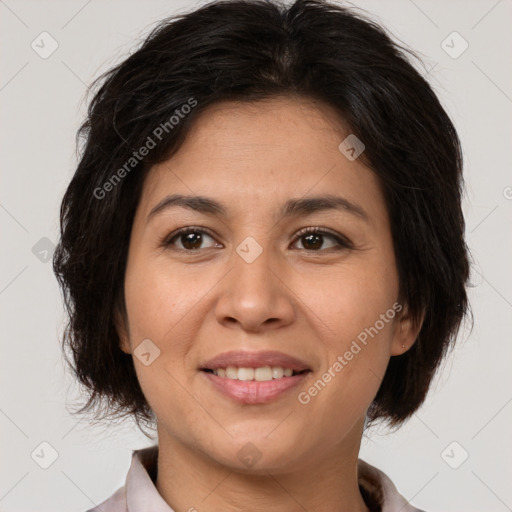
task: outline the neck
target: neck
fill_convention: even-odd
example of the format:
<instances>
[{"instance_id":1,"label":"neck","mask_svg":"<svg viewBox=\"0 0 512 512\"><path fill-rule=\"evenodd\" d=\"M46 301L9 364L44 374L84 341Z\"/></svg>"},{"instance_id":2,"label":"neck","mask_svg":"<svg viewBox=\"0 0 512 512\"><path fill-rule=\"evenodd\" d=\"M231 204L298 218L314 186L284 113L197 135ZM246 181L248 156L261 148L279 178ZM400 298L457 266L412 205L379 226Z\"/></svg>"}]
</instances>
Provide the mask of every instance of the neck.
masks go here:
<instances>
[{"instance_id":1,"label":"neck","mask_svg":"<svg viewBox=\"0 0 512 512\"><path fill-rule=\"evenodd\" d=\"M309 454L308 460L295 463L293 471L288 468L278 470L274 468L242 471L235 462L232 466L221 464L196 448L187 446L159 431L159 451L156 487L163 499L176 511L196 512L202 510L213 512L232 512L242 510L254 512L266 512L270 510L278 512L295 512L300 509L321 512L369 512L360 492L357 477L357 461L359 445L349 450L342 446L336 447L325 454Z\"/></svg>"}]
</instances>

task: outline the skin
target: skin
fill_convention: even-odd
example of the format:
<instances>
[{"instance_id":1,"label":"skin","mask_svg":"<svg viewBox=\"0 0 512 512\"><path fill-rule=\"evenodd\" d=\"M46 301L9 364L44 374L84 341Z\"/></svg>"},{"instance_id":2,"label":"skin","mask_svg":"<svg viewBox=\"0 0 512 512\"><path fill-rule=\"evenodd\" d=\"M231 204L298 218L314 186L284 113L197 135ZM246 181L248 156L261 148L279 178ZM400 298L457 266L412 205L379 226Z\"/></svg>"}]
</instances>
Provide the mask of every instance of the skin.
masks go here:
<instances>
[{"instance_id":1,"label":"skin","mask_svg":"<svg viewBox=\"0 0 512 512\"><path fill-rule=\"evenodd\" d=\"M366 410L376 394L390 358L405 352L414 342L421 325L414 328L405 308L384 326L308 404L299 403L298 393L311 387L361 333L397 302L399 286L387 209L376 176L358 159L350 162L337 147L350 133L334 111L322 104L291 96L252 103L222 102L205 110L177 154L149 172L134 220L125 279L127 322L118 317L117 325L123 351L132 354L142 340L150 338L161 354L147 367L134 355L134 364L142 390L156 415L159 444L157 490L176 512L202 511L368 511L357 485L357 462ZM312 371L301 386L265 404L242 405L219 393L198 369L200 363L228 350L278 350L307 361ZM336 193L363 208L369 220L342 210L328 210L282 219L275 217L288 199ZM204 195L226 204L228 215L220 218L175 206L147 219L150 210L169 194ZM311 241L296 233L306 227L324 227L349 239L354 247L345 249L327 234ZM264 252L249 264L235 250L248 235L255 239ZM166 248L163 241L180 228L190 226L209 228L214 236L192 230L196 239L180 235ZM249 468L236 455L248 443L253 443L262 457Z\"/></svg>"}]
</instances>

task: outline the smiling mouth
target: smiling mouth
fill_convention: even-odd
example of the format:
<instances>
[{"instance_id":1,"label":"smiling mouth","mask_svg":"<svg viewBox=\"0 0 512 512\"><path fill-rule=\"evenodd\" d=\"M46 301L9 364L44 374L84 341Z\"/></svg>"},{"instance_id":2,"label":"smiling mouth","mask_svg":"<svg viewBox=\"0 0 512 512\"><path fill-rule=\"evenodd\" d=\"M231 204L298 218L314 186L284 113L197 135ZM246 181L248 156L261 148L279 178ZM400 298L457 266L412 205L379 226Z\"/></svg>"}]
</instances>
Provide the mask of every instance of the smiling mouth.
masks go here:
<instances>
[{"instance_id":1,"label":"smiling mouth","mask_svg":"<svg viewBox=\"0 0 512 512\"><path fill-rule=\"evenodd\" d=\"M302 370L293 370L289 368L265 366L256 368L227 366L226 368L202 368L200 372L205 378L207 382L223 395L240 404L248 405L263 404L281 397L301 385L312 371L308 369Z\"/></svg>"},{"instance_id":2,"label":"smiling mouth","mask_svg":"<svg viewBox=\"0 0 512 512\"><path fill-rule=\"evenodd\" d=\"M263 382L296 376L312 371L308 369L300 371L293 370L289 368L265 366L256 368L246 367L241 367L227 366L229 367L215 369L203 368L201 371L215 375L219 377L232 380L247 381L254 381Z\"/></svg>"}]
</instances>

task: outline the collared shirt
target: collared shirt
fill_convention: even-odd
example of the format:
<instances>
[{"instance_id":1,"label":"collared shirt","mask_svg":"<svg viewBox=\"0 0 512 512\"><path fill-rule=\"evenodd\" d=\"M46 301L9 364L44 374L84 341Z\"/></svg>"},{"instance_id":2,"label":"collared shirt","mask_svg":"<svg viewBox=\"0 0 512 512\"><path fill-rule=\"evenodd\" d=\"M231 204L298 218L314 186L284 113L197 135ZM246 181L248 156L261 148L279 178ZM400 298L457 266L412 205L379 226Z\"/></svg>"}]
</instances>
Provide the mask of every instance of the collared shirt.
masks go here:
<instances>
[{"instance_id":1,"label":"collared shirt","mask_svg":"<svg viewBox=\"0 0 512 512\"><path fill-rule=\"evenodd\" d=\"M175 512L164 500L158 491L155 485L157 473L158 445L147 448L133 451L131 464L126 478L125 485L121 487L110 497L88 512ZM363 497L371 512L423 512L409 504L405 498L399 494L395 486L386 474L363 461L359 459L358 463L359 487Z\"/></svg>"}]
</instances>

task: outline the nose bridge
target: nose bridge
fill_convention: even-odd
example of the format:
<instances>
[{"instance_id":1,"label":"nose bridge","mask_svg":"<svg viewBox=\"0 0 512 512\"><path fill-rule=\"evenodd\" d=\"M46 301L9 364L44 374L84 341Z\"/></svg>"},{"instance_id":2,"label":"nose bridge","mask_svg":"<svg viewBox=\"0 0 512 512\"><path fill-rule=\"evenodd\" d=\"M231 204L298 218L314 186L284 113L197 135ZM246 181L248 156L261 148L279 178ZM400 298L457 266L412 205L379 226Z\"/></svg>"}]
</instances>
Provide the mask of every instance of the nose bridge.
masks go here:
<instances>
[{"instance_id":1,"label":"nose bridge","mask_svg":"<svg viewBox=\"0 0 512 512\"><path fill-rule=\"evenodd\" d=\"M264 234L261 233L255 236L249 235L236 246L233 256L233 276L236 284L240 285L238 288L246 292L254 291L268 295L275 283L272 283L272 273L268 267L276 266L275 255L270 246L268 236L263 240Z\"/></svg>"},{"instance_id":2,"label":"nose bridge","mask_svg":"<svg viewBox=\"0 0 512 512\"><path fill-rule=\"evenodd\" d=\"M276 253L269 245L269 236L263 241L263 233L255 236L248 236L236 246L232 256L232 267L227 281L217 304L217 318L219 322L235 320L245 328L253 330L260 328L265 322L272 319L274 324L288 323L292 319L293 309L287 289L275 275L280 265Z\"/></svg>"}]
</instances>

